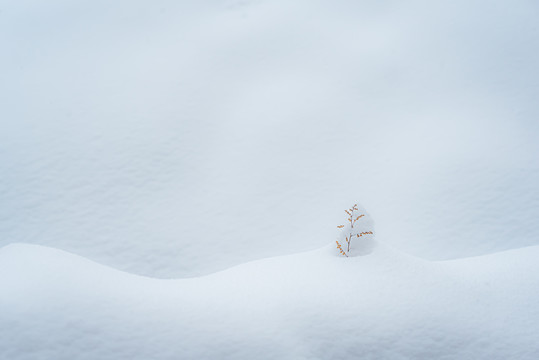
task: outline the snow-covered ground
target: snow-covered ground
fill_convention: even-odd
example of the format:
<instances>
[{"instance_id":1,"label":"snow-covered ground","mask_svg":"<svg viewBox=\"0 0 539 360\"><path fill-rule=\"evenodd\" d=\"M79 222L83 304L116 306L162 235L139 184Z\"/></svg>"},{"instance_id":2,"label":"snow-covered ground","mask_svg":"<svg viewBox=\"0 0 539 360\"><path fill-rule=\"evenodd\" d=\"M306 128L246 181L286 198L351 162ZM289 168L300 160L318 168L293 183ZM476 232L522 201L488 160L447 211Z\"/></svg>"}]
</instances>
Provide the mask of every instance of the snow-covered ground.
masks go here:
<instances>
[{"instance_id":1,"label":"snow-covered ground","mask_svg":"<svg viewBox=\"0 0 539 360\"><path fill-rule=\"evenodd\" d=\"M169 278L206 274L251 260L321 248L334 238L334 226L341 221L341 210L358 200L373 214L379 235L396 248L432 260L484 254L539 243L539 149L538 134L539 56L538 6L535 2L502 0L392 1L223 0L205 1L140 1L2 0L0 12L0 245L23 242L60 248L110 266L141 275Z\"/></svg>"},{"instance_id":2,"label":"snow-covered ground","mask_svg":"<svg viewBox=\"0 0 539 360\"><path fill-rule=\"evenodd\" d=\"M111 269L66 252L35 245L9 245L0 251L0 358L14 360L46 359L63 360L81 359L96 360L138 359L143 360L196 359L435 359L536 360L539 356L539 261L539 245L486 256L439 262L423 261L378 244L370 255L350 258L338 257L332 247L305 253L250 262L210 275L191 279L163 280L138 276Z\"/></svg>"},{"instance_id":3,"label":"snow-covered ground","mask_svg":"<svg viewBox=\"0 0 539 360\"><path fill-rule=\"evenodd\" d=\"M0 360L159 359L538 359L539 264L539 105L539 5L532 1L486 0L397 1L389 0L278 0L144 1L0 0ZM337 256L334 244L346 215L341 211L359 200L374 218L377 246L352 259Z\"/></svg>"}]
</instances>

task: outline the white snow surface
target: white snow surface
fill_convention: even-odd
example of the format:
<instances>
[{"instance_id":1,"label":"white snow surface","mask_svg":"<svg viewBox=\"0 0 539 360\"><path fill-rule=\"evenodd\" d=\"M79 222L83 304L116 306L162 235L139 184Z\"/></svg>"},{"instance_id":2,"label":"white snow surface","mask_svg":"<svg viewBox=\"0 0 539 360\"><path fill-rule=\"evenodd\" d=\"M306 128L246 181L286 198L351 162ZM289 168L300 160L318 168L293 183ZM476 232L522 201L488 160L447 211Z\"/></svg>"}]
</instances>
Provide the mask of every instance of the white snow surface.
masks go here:
<instances>
[{"instance_id":1,"label":"white snow surface","mask_svg":"<svg viewBox=\"0 0 539 360\"><path fill-rule=\"evenodd\" d=\"M123 271L160 278L186 277L207 274L252 260L316 249L334 240L336 227L346 217L340 212L359 199L376 221L376 231L391 246L426 259L452 259L539 244L539 148L538 135L539 61L539 5L536 1L488 0L335 1L299 0L126 1L2 0L0 8L0 245L23 242L62 249Z\"/></svg>"},{"instance_id":2,"label":"white snow surface","mask_svg":"<svg viewBox=\"0 0 539 360\"><path fill-rule=\"evenodd\" d=\"M36 245L13 244L0 248L0 358L14 360L52 359L56 360L181 359L462 359L486 360L501 359L536 360L539 356L539 261L539 245L490 255L450 261L424 261L379 244L371 255L348 258L336 256L332 246L305 253L254 261L203 277L173 280L147 278L119 271L63 251Z\"/></svg>"},{"instance_id":3,"label":"white snow surface","mask_svg":"<svg viewBox=\"0 0 539 360\"><path fill-rule=\"evenodd\" d=\"M399 1L346 0L76 1L0 0L0 360L355 359L539 359L539 105L539 26L539 5L536 1L482 0ZM360 222L377 236L354 240L354 258L339 257L334 244L349 207L358 199L372 217Z\"/></svg>"}]
</instances>

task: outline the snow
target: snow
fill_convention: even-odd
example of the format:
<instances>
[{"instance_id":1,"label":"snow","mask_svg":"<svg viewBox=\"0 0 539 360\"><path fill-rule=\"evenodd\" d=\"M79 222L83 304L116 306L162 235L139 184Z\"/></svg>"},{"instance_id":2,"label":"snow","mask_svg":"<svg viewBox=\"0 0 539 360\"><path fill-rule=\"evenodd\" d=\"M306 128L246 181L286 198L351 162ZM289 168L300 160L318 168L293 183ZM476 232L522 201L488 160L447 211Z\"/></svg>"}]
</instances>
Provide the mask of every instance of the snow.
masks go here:
<instances>
[{"instance_id":1,"label":"snow","mask_svg":"<svg viewBox=\"0 0 539 360\"><path fill-rule=\"evenodd\" d=\"M284 0L140 1L2 0L0 12L0 360L225 359L539 359L538 293L539 211L539 86L539 6L532 2L470 0L352 1ZM358 200L371 216L359 220L361 228L376 234L354 240L350 258L339 255L334 243L347 233L336 227L347 220L343 211Z\"/></svg>"},{"instance_id":2,"label":"snow","mask_svg":"<svg viewBox=\"0 0 539 360\"><path fill-rule=\"evenodd\" d=\"M332 358L393 359L427 358L448 359L536 359L539 354L539 309L537 305L539 290L538 245L487 256L437 262L420 260L379 243L371 255L347 258L337 256L331 246L304 253L249 262L211 275L189 279L165 280L137 276L109 268L63 251L35 245L12 244L0 250L0 358L20 360L33 359L280 359L328 359Z\"/></svg>"},{"instance_id":3,"label":"snow","mask_svg":"<svg viewBox=\"0 0 539 360\"><path fill-rule=\"evenodd\" d=\"M539 37L535 2L465 0L395 2L391 1L251 1L215 0L210 2L158 0L73 3L69 1L4 0L0 5L0 99L0 244L31 243L63 249L118 269L151 277L170 278L207 274L252 260L315 249L333 240L342 209L357 199L368 209L388 244L423 258L444 260L539 244L539 192L538 129Z\"/></svg>"}]
</instances>

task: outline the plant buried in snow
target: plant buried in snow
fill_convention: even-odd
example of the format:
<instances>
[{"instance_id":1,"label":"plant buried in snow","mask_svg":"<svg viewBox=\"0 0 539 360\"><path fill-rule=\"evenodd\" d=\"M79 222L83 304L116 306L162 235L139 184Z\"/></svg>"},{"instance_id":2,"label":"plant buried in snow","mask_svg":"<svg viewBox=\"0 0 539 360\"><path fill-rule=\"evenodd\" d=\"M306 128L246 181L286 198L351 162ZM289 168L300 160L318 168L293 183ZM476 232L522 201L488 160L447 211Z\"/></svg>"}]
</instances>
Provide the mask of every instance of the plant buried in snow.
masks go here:
<instances>
[{"instance_id":1,"label":"plant buried in snow","mask_svg":"<svg viewBox=\"0 0 539 360\"><path fill-rule=\"evenodd\" d=\"M336 240L338 251L344 256L348 257L350 250L351 246L351 242L354 237L358 238L364 235L371 235L374 233L371 231L362 232L356 233L354 230L354 224L361 218L365 216L365 214L355 215L358 210L358 205L355 203L353 207L345 211L348 215L347 221L350 223L350 230L349 234L345 238L346 245L346 249L343 249L342 245ZM336 226L341 229L345 227L345 225Z\"/></svg>"}]
</instances>

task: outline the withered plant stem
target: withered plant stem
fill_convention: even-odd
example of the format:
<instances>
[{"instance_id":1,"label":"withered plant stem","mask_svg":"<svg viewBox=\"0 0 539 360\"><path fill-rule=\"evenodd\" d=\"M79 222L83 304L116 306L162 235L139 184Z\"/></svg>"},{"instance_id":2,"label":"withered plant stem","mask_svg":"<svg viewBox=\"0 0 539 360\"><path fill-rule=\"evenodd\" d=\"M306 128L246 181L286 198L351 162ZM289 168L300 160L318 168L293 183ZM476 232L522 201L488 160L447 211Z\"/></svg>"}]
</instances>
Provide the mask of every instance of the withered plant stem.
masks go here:
<instances>
[{"instance_id":1,"label":"withered plant stem","mask_svg":"<svg viewBox=\"0 0 539 360\"><path fill-rule=\"evenodd\" d=\"M351 225L351 229L353 229L354 222L353 218L354 214L355 206L351 209L350 221ZM347 252L351 251L350 250L350 246L352 237L352 232L350 232L348 240L347 248Z\"/></svg>"}]
</instances>

